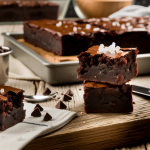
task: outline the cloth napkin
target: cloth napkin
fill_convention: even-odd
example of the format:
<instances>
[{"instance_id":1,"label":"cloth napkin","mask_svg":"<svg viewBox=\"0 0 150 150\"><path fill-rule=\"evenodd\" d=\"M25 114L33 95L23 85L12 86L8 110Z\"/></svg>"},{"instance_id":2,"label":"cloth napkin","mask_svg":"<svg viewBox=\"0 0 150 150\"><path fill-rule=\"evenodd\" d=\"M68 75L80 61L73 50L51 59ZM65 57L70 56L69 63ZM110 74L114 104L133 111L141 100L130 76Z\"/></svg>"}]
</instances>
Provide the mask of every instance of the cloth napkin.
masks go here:
<instances>
[{"instance_id":1,"label":"cloth napkin","mask_svg":"<svg viewBox=\"0 0 150 150\"><path fill-rule=\"evenodd\" d=\"M36 75L21 62L15 58L11 55L10 54L9 67L9 78L19 79L30 80L41 80L41 78Z\"/></svg>"},{"instance_id":2,"label":"cloth napkin","mask_svg":"<svg viewBox=\"0 0 150 150\"><path fill-rule=\"evenodd\" d=\"M109 18L120 17L131 16L132 17L147 16L147 15L150 16L150 6L148 7L146 7L138 5L129 5L131 6L127 6L116 12L110 15Z\"/></svg>"},{"instance_id":3,"label":"cloth napkin","mask_svg":"<svg viewBox=\"0 0 150 150\"><path fill-rule=\"evenodd\" d=\"M40 113L42 114L41 117L32 117L31 114L36 104L24 103L24 107L26 110L26 117L23 122L19 123L12 127L4 131L0 131L0 150L19 150L23 148L25 146L31 141L35 138L54 131L64 126L76 116L76 112L66 111L68 110L63 110L52 108L42 107L45 109ZM52 117L52 120L50 121L42 121L47 111Z\"/></svg>"}]
</instances>

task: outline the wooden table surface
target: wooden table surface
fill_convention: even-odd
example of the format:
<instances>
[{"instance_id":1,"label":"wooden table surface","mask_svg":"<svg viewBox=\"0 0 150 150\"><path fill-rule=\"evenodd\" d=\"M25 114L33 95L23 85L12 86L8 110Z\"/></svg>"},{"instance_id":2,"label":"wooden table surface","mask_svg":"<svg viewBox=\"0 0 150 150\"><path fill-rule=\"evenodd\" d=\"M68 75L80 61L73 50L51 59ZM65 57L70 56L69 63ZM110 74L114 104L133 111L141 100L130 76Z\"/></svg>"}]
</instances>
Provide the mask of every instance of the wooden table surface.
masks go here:
<instances>
[{"instance_id":1,"label":"wooden table surface","mask_svg":"<svg viewBox=\"0 0 150 150\"><path fill-rule=\"evenodd\" d=\"M24 89L25 90L25 94L42 94L42 93L46 86L50 88L52 92L57 92L59 93L57 97L61 97L60 99L62 99L62 96L61 93L65 93L69 88L75 93L74 100L73 100L69 103L70 102L65 102L68 110L75 111L79 114L77 115L80 116L82 111L83 111L83 85L82 83L67 85L56 86L52 86L48 84L43 81L31 81L23 80L9 79L6 85L12 86L18 88ZM150 150L150 145L148 141L142 141L138 143L137 143L134 145L130 145L123 147L116 148L114 149L127 150L136 150L134 149L141 150ZM145 75L147 76L139 76L136 78L132 80L134 84L143 86L148 87L150 88L150 75ZM0 33L5 32L22 32L22 25L0 25ZM65 133L67 129L68 131L71 130L72 130L70 125L68 124L63 128L47 136L51 137L56 135ZM41 103L42 106L51 107L55 107L57 100L52 100L47 102ZM81 124L81 126L87 122L86 117L83 119L86 120L79 123L78 126ZM30 146L30 144L23 149L35 149L35 148ZM3 43L3 39L0 35L0 45L4 44ZM133 98L139 98L135 94ZM94 148L89 148L92 149L98 149L98 147ZM119 137L117 142L122 142L120 141L119 141ZM37 140L38 142L38 137Z\"/></svg>"}]
</instances>

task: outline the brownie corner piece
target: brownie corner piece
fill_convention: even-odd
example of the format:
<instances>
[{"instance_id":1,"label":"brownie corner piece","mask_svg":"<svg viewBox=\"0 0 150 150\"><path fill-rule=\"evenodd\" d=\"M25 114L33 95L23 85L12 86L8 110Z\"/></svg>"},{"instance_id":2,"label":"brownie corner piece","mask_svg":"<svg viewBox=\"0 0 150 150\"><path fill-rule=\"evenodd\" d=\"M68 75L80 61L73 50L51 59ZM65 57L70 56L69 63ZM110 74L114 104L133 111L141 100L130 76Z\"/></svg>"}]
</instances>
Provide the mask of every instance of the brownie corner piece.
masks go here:
<instances>
[{"instance_id":1,"label":"brownie corner piece","mask_svg":"<svg viewBox=\"0 0 150 150\"><path fill-rule=\"evenodd\" d=\"M137 48L120 48L119 52L117 53L108 53L110 52L104 53L100 53L98 52L99 46L94 46L85 51L86 52L82 52L78 55L80 67L78 68L77 69L77 78L81 80L93 81L95 82L108 83L114 85L121 85L129 81L133 78L137 76L138 72L137 66L137 62L136 57L138 52Z\"/></svg>"},{"instance_id":2,"label":"brownie corner piece","mask_svg":"<svg viewBox=\"0 0 150 150\"><path fill-rule=\"evenodd\" d=\"M84 85L84 94L85 112L88 113L126 113L133 112L133 108L132 91L132 85L128 83L124 84L120 86L114 86L109 84L105 84L93 82L86 82Z\"/></svg>"},{"instance_id":3,"label":"brownie corner piece","mask_svg":"<svg viewBox=\"0 0 150 150\"><path fill-rule=\"evenodd\" d=\"M24 92L23 90L11 87L2 85L0 85L0 92L1 90L0 97L0 131L2 131L22 121L25 119L25 111L23 107L24 105L23 101L24 97L23 92Z\"/></svg>"}]
</instances>

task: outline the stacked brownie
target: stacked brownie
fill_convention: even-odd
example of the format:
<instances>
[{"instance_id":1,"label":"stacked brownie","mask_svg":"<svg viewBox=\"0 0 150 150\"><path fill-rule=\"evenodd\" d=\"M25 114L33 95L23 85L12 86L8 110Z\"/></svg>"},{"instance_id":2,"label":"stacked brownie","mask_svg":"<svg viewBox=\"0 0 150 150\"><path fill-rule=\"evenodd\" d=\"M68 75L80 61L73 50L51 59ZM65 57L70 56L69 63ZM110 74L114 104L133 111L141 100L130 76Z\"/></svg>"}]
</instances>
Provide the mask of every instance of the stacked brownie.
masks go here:
<instances>
[{"instance_id":1,"label":"stacked brownie","mask_svg":"<svg viewBox=\"0 0 150 150\"><path fill-rule=\"evenodd\" d=\"M129 81L133 78L136 77L138 72L137 67L137 63L136 58L138 51L136 48L120 48L119 46L115 46L115 43L114 43L108 47L106 47L102 44L99 46L94 46L90 48L86 51L85 52L81 52L78 57L80 66L77 70L77 78L81 80L84 80L84 97L85 111L88 113L98 113L111 112L115 113L128 112L132 112L133 110L132 91L132 86Z\"/></svg>"},{"instance_id":2,"label":"stacked brownie","mask_svg":"<svg viewBox=\"0 0 150 150\"><path fill-rule=\"evenodd\" d=\"M24 104L23 103L24 96L23 93L24 92L23 90L11 87L2 85L0 85L0 131L2 131L20 122L24 120L25 116L25 110L23 108Z\"/></svg>"}]
</instances>

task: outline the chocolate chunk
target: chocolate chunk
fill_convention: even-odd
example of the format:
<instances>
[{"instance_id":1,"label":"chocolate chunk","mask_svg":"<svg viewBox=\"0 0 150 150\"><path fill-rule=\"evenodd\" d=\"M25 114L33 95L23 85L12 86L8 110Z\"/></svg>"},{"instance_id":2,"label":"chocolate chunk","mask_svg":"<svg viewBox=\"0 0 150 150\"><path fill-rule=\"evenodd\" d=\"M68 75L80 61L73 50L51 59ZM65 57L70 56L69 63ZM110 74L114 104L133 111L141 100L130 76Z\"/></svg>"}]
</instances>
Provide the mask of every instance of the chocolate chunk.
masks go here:
<instances>
[{"instance_id":1,"label":"chocolate chunk","mask_svg":"<svg viewBox=\"0 0 150 150\"><path fill-rule=\"evenodd\" d=\"M58 109L66 109L68 107L61 101L59 101L56 105L55 107Z\"/></svg>"},{"instance_id":2,"label":"chocolate chunk","mask_svg":"<svg viewBox=\"0 0 150 150\"><path fill-rule=\"evenodd\" d=\"M43 111L43 108L38 104L37 104L34 109L37 108L41 109L39 110L42 111Z\"/></svg>"},{"instance_id":3,"label":"chocolate chunk","mask_svg":"<svg viewBox=\"0 0 150 150\"><path fill-rule=\"evenodd\" d=\"M68 89L68 91L66 93L67 95L72 96L74 95L73 91L70 90L72 89Z\"/></svg>"},{"instance_id":4,"label":"chocolate chunk","mask_svg":"<svg viewBox=\"0 0 150 150\"><path fill-rule=\"evenodd\" d=\"M72 100L72 97L66 94L65 94L63 98L63 101L67 101Z\"/></svg>"},{"instance_id":5,"label":"chocolate chunk","mask_svg":"<svg viewBox=\"0 0 150 150\"><path fill-rule=\"evenodd\" d=\"M44 117L43 121L48 121L52 119L52 116L50 114L46 113Z\"/></svg>"},{"instance_id":6,"label":"chocolate chunk","mask_svg":"<svg viewBox=\"0 0 150 150\"><path fill-rule=\"evenodd\" d=\"M44 90L43 95L49 95L51 92L52 91L48 88L44 88L46 89Z\"/></svg>"},{"instance_id":7,"label":"chocolate chunk","mask_svg":"<svg viewBox=\"0 0 150 150\"><path fill-rule=\"evenodd\" d=\"M31 116L36 117L40 117L41 115L40 109L37 107L36 107L31 114Z\"/></svg>"}]
</instances>

